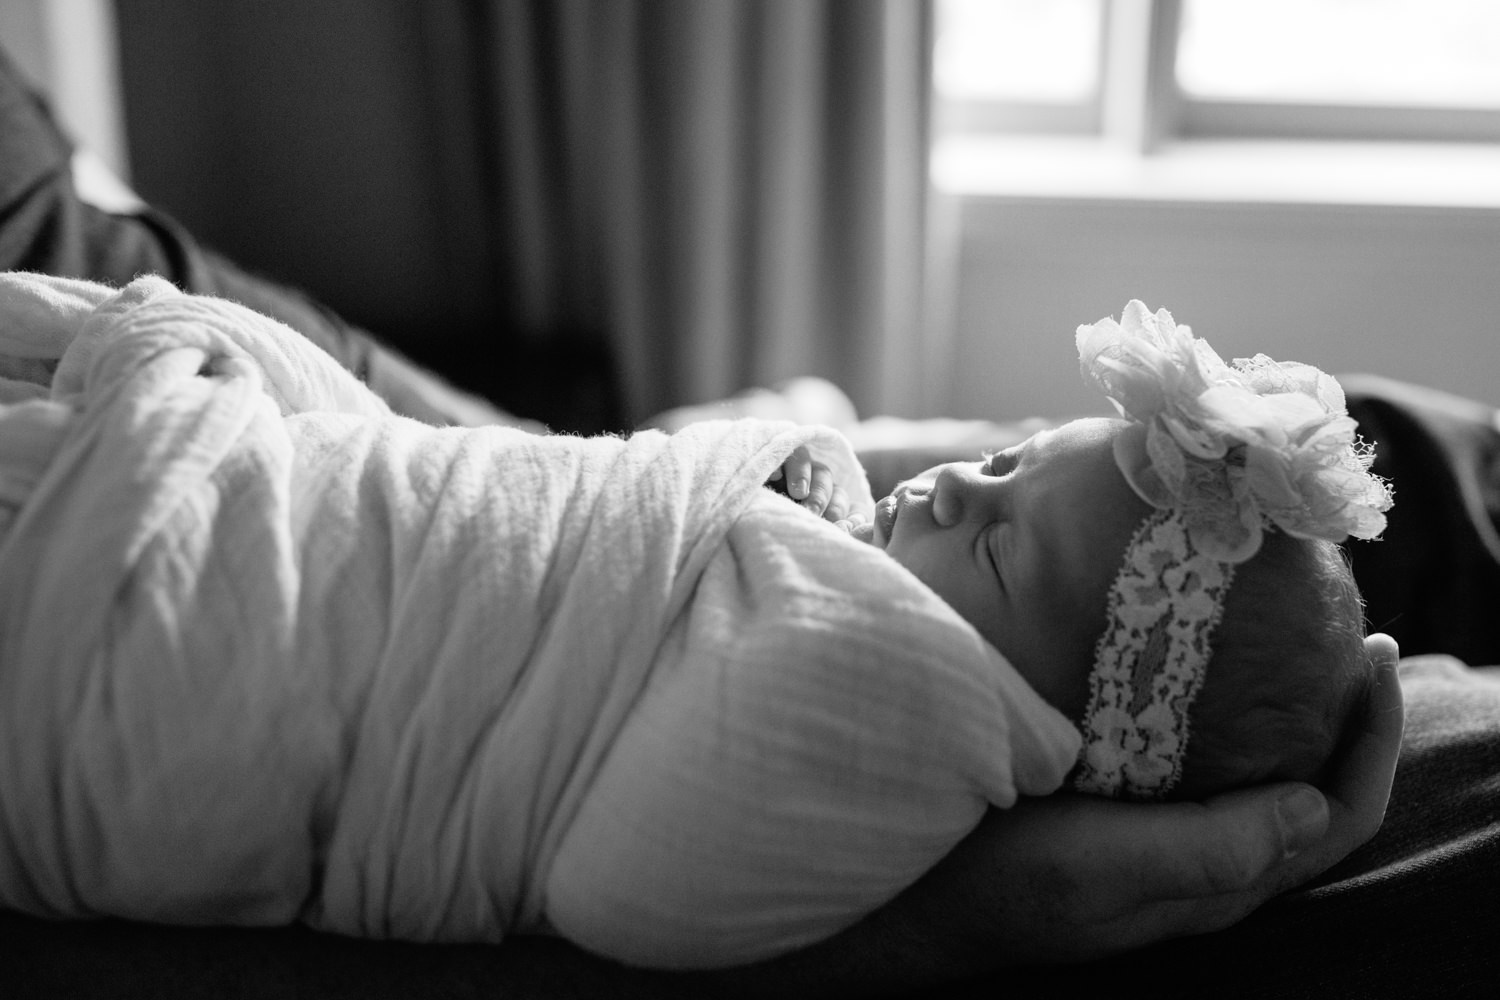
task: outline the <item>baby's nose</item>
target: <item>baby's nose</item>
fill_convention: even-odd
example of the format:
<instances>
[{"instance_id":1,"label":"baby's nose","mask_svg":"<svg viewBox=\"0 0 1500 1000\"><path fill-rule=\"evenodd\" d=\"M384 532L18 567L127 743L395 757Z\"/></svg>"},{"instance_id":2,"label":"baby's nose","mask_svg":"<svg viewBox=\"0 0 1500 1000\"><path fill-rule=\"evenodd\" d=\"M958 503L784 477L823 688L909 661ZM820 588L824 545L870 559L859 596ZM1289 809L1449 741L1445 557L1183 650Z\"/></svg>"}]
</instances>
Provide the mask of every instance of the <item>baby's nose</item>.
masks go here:
<instances>
[{"instance_id":1,"label":"baby's nose","mask_svg":"<svg viewBox=\"0 0 1500 1000\"><path fill-rule=\"evenodd\" d=\"M972 495L975 488L974 478L963 465L948 465L938 471L931 490L931 509L934 520L939 526L950 527L961 522L972 503Z\"/></svg>"}]
</instances>

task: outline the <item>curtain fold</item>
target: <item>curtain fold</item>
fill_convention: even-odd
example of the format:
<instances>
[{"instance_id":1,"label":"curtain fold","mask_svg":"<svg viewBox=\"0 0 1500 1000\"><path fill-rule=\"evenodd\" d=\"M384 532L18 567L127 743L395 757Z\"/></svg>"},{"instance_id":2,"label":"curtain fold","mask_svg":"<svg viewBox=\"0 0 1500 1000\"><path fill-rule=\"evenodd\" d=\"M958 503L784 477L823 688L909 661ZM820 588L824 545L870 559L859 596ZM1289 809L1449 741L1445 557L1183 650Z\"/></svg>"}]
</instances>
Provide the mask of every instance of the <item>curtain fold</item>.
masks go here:
<instances>
[{"instance_id":1,"label":"curtain fold","mask_svg":"<svg viewBox=\"0 0 1500 1000\"><path fill-rule=\"evenodd\" d=\"M844 386L863 412L914 413L925 405L922 297L927 176L930 0L433 0L423 5L435 107L443 117L449 223L477 248L490 274L495 306L534 338L587 329L606 342L616 362L625 415L634 422L662 409L801 374L820 374Z\"/></svg>"}]
</instances>

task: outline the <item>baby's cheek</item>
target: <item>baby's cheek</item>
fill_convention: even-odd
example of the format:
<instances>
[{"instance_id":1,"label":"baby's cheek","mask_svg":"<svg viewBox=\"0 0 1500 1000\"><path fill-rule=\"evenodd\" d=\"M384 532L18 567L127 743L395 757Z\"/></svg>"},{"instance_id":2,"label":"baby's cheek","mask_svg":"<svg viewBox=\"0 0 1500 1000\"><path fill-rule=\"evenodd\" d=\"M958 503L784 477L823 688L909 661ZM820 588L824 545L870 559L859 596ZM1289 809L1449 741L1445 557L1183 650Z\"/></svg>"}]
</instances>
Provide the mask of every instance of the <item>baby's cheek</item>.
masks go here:
<instances>
[{"instance_id":1,"label":"baby's cheek","mask_svg":"<svg viewBox=\"0 0 1500 1000\"><path fill-rule=\"evenodd\" d=\"M1053 614L1049 610L1038 610L1032 620L1016 623L1013 652L1001 647L1023 678L1050 704L1072 720L1080 720L1087 704L1096 643L1103 623L1102 611L1097 622Z\"/></svg>"}]
</instances>

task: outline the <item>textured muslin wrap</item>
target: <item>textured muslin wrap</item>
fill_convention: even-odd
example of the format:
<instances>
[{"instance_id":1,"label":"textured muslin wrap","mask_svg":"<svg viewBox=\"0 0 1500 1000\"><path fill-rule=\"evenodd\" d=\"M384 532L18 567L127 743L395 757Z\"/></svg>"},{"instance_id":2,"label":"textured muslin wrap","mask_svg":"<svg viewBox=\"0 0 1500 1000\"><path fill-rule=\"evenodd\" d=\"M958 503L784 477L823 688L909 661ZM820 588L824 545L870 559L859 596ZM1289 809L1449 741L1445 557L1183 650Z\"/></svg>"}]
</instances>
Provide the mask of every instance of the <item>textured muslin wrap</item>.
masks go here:
<instances>
[{"instance_id":1,"label":"textured muslin wrap","mask_svg":"<svg viewBox=\"0 0 1500 1000\"><path fill-rule=\"evenodd\" d=\"M351 934L423 940L500 940L506 933L551 930L623 960L673 966L720 965L763 957L827 936L891 898L961 839L987 807L1056 789L1077 754L1077 735L970 626L894 561L761 486L797 445L811 447L867 511L872 499L847 442L830 430L756 421L704 423L670 436L552 438L504 428L433 428L398 416L323 353L275 322L226 301L188 296L149 276L120 289L33 275L0 275L0 548L0 905L51 916L112 915L170 923L306 924Z\"/></svg>"}]
</instances>

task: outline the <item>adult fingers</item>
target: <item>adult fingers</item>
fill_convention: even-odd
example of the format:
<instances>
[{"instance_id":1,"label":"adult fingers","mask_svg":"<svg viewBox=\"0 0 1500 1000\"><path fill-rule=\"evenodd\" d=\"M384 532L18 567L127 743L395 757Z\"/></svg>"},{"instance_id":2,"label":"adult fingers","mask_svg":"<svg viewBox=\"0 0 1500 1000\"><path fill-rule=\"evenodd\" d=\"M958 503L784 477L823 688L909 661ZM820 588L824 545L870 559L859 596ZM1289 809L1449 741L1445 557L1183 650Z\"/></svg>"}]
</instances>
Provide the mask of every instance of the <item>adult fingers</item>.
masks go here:
<instances>
[{"instance_id":1,"label":"adult fingers","mask_svg":"<svg viewBox=\"0 0 1500 1000\"><path fill-rule=\"evenodd\" d=\"M1120 890L1114 903L1107 894L1096 895L1103 920L1112 917L1116 905L1127 914L1149 904L1188 901L1253 891L1265 874L1285 860L1287 852L1318 841L1328 828L1328 810L1321 794L1309 786L1289 783L1228 792L1205 802L1127 803L1059 793L1031 807L1033 825L1049 825L1047 851L1057 851L1062 841L1077 841L1070 853L1083 883ZM1039 812L1055 812L1055 817L1038 818ZM1097 870L1086 875L1086 865Z\"/></svg>"},{"instance_id":2,"label":"adult fingers","mask_svg":"<svg viewBox=\"0 0 1500 1000\"><path fill-rule=\"evenodd\" d=\"M980 892L977 932L1008 952L1007 961L1074 961L1100 957L1172 937L1223 928L1239 919L1264 897L1252 894L1258 876L1281 855L1270 807L1242 797L1214 807L1196 803L1137 804L1059 792L1043 799L1028 799L1009 810L992 815L939 868L949 876L947 883L931 881L932 888L960 893Z\"/></svg>"},{"instance_id":3,"label":"adult fingers","mask_svg":"<svg viewBox=\"0 0 1500 1000\"><path fill-rule=\"evenodd\" d=\"M1278 891L1305 881L1332 866L1375 834L1384 818L1400 750L1404 721L1404 706L1398 673L1399 649L1392 637L1378 633L1366 639L1366 650L1373 666L1372 681L1365 698L1362 718L1355 724L1332 769L1326 790L1331 816L1328 835L1272 872L1272 885Z\"/></svg>"},{"instance_id":4,"label":"adult fingers","mask_svg":"<svg viewBox=\"0 0 1500 1000\"><path fill-rule=\"evenodd\" d=\"M1403 724L1403 705L1398 674L1399 649L1389 636L1374 635L1365 642L1373 670L1362 708L1337 756L1324 790L1294 784L1248 789L1216 797L1203 804L1200 822L1207 825L1199 843L1222 842L1219 851L1182 851L1179 891L1201 884L1201 895L1220 895L1248 891L1253 898L1265 898L1302 883L1337 863L1376 833L1384 815L1399 753ZM1164 896L1191 894L1169 891Z\"/></svg>"},{"instance_id":5,"label":"adult fingers","mask_svg":"<svg viewBox=\"0 0 1500 1000\"><path fill-rule=\"evenodd\" d=\"M1373 666L1373 682L1368 693L1362 725L1356 729L1348 749L1343 751L1329 788L1336 809L1346 809L1362 821L1353 832L1361 843L1373 835L1379 826L1388 803L1404 730L1404 702L1399 679L1399 648L1393 638L1383 633L1368 637L1365 646Z\"/></svg>"},{"instance_id":6,"label":"adult fingers","mask_svg":"<svg viewBox=\"0 0 1500 1000\"><path fill-rule=\"evenodd\" d=\"M1158 842L1179 838L1178 849L1156 856L1173 864L1161 865L1152 880L1158 898L1154 904L1137 912L1121 929L1147 942L1170 932L1187 933L1227 927L1271 897L1308 881L1345 857L1376 833L1385 812L1399 752L1404 712L1397 669L1400 652L1391 637L1376 634L1365 643L1373 670L1362 713L1336 760L1327 788L1322 792L1301 784L1245 790L1217 797L1202 805L1199 820L1208 832L1192 835L1163 812Z\"/></svg>"},{"instance_id":7,"label":"adult fingers","mask_svg":"<svg viewBox=\"0 0 1500 1000\"><path fill-rule=\"evenodd\" d=\"M1244 892L1225 895L1182 899L1165 899L1146 904L1133 911L1122 913L1114 919L1099 926L1087 939L1078 941L1076 950L1065 958L1069 960L1090 960L1137 949L1166 940L1228 929L1246 917L1266 900Z\"/></svg>"},{"instance_id":8,"label":"adult fingers","mask_svg":"<svg viewBox=\"0 0 1500 1000\"><path fill-rule=\"evenodd\" d=\"M1032 913L1031 920L1054 930L1025 941L1023 952L1046 961L1074 961L1098 958L1170 938L1223 929L1235 923L1274 894L1263 876L1282 862L1284 837L1276 815L1277 797L1307 786L1285 785L1228 794L1206 803L1129 804L1061 794L1026 806L1027 843L1009 845L1012 864L1033 872L1028 892L1052 900L1052 908ZM1326 826L1327 808L1319 809L1307 837L1315 837ZM1322 797L1308 788L1321 807Z\"/></svg>"},{"instance_id":9,"label":"adult fingers","mask_svg":"<svg viewBox=\"0 0 1500 1000\"><path fill-rule=\"evenodd\" d=\"M1153 806L1149 818L1127 848L1137 854L1134 864L1151 875L1142 882L1149 898L1157 902L1170 903L1240 895L1269 896L1270 891L1259 888L1267 875L1285 863L1288 858L1320 842L1329 829L1330 811L1325 796L1311 786L1289 783L1241 790L1217 796L1202 803L1179 803Z\"/></svg>"}]
</instances>

